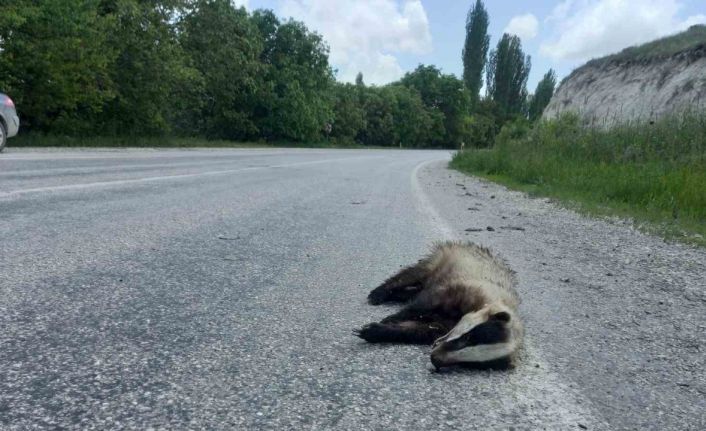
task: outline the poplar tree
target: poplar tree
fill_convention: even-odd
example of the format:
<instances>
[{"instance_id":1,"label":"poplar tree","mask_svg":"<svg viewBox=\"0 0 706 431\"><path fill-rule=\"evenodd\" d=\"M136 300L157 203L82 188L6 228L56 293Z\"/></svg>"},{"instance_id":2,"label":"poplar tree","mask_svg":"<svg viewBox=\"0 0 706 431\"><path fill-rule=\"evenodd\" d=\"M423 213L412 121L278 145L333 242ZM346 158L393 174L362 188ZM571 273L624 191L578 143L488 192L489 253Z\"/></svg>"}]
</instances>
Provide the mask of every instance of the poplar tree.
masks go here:
<instances>
[{"instance_id":1,"label":"poplar tree","mask_svg":"<svg viewBox=\"0 0 706 431\"><path fill-rule=\"evenodd\" d=\"M487 91L489 96L498 106L503 114L508 115L518 114L522 112L526 102L527 96L526 84L531 67L531 58L523 53L520 38L514 35L504 34L497 46L490 54L487 67Z\"/></svg>"},{"instance_id":2,"label":"poplar tree","mask_svg":"<svg viewBox=\"0 0 706 431\"><path fill-rule=\"evenodd\" d=\"M466 23L466 38L462 54L464 67L463 72L463 81L471 96L471 102L473 106L479 98L479 93L483 83L483 72L486 64L489 45L488 25L489 21L488 14L481 0L476 0L475 5L469 10Z\"/></svg>"},{"instance_id":3,"label":"poplar tree","mask_svg":"<svg viewBox=\"0 0 706 431\"><path fill-rule=\"evenodd\" d=\"M535 121L541 117L545 108L549 103L554 93L556 82L556 75L552 68L550 69L539 82L529 104L529 118L531 121Z\"/></svg>"}]
</instances>

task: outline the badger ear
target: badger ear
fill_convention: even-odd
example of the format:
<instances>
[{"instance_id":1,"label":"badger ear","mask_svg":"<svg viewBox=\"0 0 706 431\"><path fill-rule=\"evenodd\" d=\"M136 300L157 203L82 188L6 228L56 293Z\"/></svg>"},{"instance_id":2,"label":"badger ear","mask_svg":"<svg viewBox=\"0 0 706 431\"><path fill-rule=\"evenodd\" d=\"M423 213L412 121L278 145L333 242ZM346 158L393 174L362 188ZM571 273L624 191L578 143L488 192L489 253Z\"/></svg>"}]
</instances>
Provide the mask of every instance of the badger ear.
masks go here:
<instances>
[{"instance_id":1,"label":"badger ear","mask_svg":"<svg viewBox=\"0 0 706 431\"><path fill-rule=\"evenodd\" d=\"M496 320L508 323L511 319L511 317L509 313L505 311L501 311L490 316L491 320Z\"/></svg>"}]
</instances>

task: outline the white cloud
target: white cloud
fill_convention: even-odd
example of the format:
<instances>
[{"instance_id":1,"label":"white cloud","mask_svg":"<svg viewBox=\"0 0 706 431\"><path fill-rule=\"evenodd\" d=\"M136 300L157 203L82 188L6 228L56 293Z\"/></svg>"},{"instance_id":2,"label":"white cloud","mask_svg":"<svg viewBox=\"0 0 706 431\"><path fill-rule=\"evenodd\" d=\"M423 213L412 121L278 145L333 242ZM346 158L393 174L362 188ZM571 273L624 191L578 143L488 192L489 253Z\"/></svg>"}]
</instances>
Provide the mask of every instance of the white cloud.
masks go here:
<instances>
[{"instance_id":1,"label":"white cloud","mask_svg":"<svg viewBox=\"0 0 706 431\"><path fill-rule=\"evenodd\" d=\"M545 22L559 21L566 19L571 8L574 3L573 0L564 0L554 7L554 8L550 14L545 20Z\"/></svg>"},{"instance_id":2,"label":"white cloud","mask_svg":"<svg viewBox=\"0 0 706 431\"><path fill-rule=\"evenodd\" d=\"M366 83L383 84L397 79L404 73L395 55L401 53L423 54L429 52L432 47L431 35L426 12L420 0L338 0L283 0L279 13L286 17L293 17L306 23L309 28L321 33L331 48L330 59L335 68L339 69L338 78L344 81L353 81L358 72L362 72Z\"/></svg>"},{"instance_id":3,"label":"white cloud","mask_svg":"<svg viewBox=\"0 0 706 431\"><path fill-rule=\"evenodd\" d=\"M237 7L245 6L243 7L248 8L249 8L249 0L231 0L233 5Z\"/></svg>"},{"instance_id":4,"label":"white cloud","mask_svg":"<svg viewBox=\"0 0 706 431\"><path fill-rule=\"evenodd\" d=\"M694 25L701 24L706 24L706 15L702 14L699 14L687 17L687 19L680 23L678 27L677 26L677 31L681 31L685 30Z\"/></svg>"},{"instance_id":5,"label":"white cloud","mask_svg":"<svg viewBox=\"0 0 706 431\"><path fill-rule=\"evenodd\" d=\"M538 33L539 23L536 17L530 13L513 17L505 28L504 33L516 35L522 39L523 41L532 39L536 37Z\"/></svg>"},{"instance_id":6,"label":"white cloud","mask_svg":"<svg viewBox=\"0 0 706 431\"><path fill-rule=\"evenodd\" d=\"M683 3L677 0L566 0L555 7L554 11L548 16L544 23L554 25L554 37L543 42L540 47L540 54L555 60L583 61L615 52L632 45L643 43L683 30L694 24L706 22L706 15L694 15L681 20L678 15Z\"/></svg>"}]
</instances>

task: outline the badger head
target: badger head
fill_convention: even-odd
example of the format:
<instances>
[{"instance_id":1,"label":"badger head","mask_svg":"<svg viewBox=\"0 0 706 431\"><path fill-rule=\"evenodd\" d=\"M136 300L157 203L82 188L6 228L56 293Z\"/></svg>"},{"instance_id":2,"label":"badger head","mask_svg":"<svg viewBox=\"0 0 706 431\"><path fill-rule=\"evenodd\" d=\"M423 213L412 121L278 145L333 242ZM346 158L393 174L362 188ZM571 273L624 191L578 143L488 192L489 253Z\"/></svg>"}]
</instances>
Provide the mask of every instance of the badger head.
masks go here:
<instances>
[{"instance_id":1,"label":"badger head","mask_svg":"<svg viewBox=\"0 0 706 431\"><path fill-rule=\"evenodd\" d=\"M455 327L447 334L439 339L434 343L431 355L431 361L436 368L458 364L479 367L507 367L511 365L512 359L521 342L522 334L522 326L516 314L510 309L504 306L492 305L464 315Z\"/></svg>"}]
</instances>

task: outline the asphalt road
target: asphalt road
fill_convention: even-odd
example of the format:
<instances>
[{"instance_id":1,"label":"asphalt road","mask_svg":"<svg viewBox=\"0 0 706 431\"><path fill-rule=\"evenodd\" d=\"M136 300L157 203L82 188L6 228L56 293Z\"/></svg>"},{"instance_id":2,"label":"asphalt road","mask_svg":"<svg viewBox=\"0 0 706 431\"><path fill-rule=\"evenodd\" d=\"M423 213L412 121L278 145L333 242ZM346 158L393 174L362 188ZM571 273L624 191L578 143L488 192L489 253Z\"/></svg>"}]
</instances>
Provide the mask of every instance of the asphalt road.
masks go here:
<instances>
[{"instance_id":1,"label":"asphalt road","mask_svg":"<svg viewBox=\"0 0 706 431\"><path fill-rule=\"evenodd\" d=\"M0 429L380 429L605 429L706 430L706 251L645 236L619 220L600 222L447 169L448 152L315 150L89 151L20 151L0 154ZM433 240L467 238L494 248L518 271L528 343L516 370L432 372L426 347L365 345L350 330L391 313L391 307L370 307L364 301L367 292L400 267L419 259Z\"/></svg>"}]
</instances>

